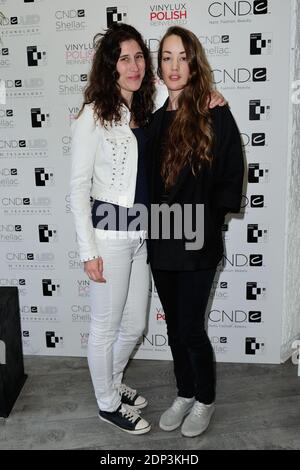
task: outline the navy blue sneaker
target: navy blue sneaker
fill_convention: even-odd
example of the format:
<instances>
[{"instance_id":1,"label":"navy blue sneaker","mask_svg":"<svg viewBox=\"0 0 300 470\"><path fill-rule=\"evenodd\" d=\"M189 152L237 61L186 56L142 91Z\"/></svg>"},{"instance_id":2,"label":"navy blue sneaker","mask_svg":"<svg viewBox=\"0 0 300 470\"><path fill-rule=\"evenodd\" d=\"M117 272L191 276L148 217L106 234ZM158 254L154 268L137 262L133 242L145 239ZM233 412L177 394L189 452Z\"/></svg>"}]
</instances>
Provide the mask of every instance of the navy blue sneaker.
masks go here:
<instances>
[{"instance_id":1,"label":"navy blue sneaker","mask_svg":"<svg viewBox=\"0 0 300 470\"><path fill-rule=\"evenodd\" d=\"M104 421L111 424L128 433L133 434L144 434L150 431L151 426L145 419L141 418L140 414L131 408L124 404L121 404L117 410L113 412L109 412L100 410L99 413L99 418Z\"/></svg>"},{"instance_id":2,"label":"navy blue sneaker","mask_svg":"<svg viewBox=\"0 0 300 470\"><path fill-rule=\"evenodd\" d=\"M128 405L132 408L138 410L138 409L142 409L147 406L148 402L145 398L137 393L138 392L123 383L115 387L119 390L118 391L121 398L121 402L124 404Z\"/></svg>"}]
</instances>

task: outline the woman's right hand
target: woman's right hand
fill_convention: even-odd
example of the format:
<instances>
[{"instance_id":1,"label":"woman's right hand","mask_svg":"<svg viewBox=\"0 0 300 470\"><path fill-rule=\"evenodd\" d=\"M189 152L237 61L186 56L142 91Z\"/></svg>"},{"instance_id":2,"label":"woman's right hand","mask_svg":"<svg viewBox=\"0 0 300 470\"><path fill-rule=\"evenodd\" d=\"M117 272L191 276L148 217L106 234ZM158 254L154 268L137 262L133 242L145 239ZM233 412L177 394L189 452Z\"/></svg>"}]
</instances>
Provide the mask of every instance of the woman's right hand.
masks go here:
<instances>
[{"instance_id":1,"label":"woman's right hand","mask_svg":"<svg viewBox=\"0 0 300 470\"><path fill-rule=\"evenodd\" d=\"M104 277L103 276L103 259L100 257L95 259L86 261L84 263L84 270L90 279L96 282L105 283L106 281Z\"/></svg>"}]
</instances>

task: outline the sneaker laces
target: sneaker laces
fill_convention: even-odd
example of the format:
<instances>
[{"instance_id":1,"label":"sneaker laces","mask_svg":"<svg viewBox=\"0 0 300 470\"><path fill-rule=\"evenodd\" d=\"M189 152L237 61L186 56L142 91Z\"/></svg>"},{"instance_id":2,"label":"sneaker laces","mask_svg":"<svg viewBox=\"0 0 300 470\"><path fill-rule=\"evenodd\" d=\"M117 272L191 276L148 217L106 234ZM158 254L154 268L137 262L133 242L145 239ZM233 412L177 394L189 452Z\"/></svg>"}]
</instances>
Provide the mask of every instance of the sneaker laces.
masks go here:
<instances>
[{"instance_id":1,"label":"sneaker laces","mask_svg":"<svg viewBox=\"0 0 300 470\"><path fill-rule=\"evenodd\" d=\"M134 410L126 405L123 404L119 410L123 417L124 417L133 423L140 417L139 413L136 413L135 410Z\"/></svg>"},{"instance_id":2,"label":"sneaker laces","mask_svg":"<svg viewBox=\"0 0 300 470\"><path fill-rule=\"evenodd\" d=\"M177 397L174 401L172 405L171 404L171 408L175 410L176 411L180 411L180 410L183 404L184 405L188 403L185 398L181 397Z\"/></svg>"},{"instance_id":3,"label":"sneaker laces","mask_svg":"<svg viewBox=\"0 0 300 470\"><path fill-rule=\"evenodd\" d=\"M200 402L195 402L195 403L192 409L192 414L197 415L195 416L201 417L202 414L208 411L210 405L206 405Z\"/></svg>"},{"instance_id":4,"label":"sneaker laces","mask_svg":"<svg viewBox=\"0 0 300 470\"><path fill-rule=\"evenodd\" d=\"M132 410L136 413L140 415L142 411L141 409L136 408L133 406L126 403L126 407Z\"/></svg>"},{"instance_id":5,"label":"sneaker laces","mask_svg":"<svg viewBox=\"0 0 300 470\"><path fill-rule=\"evenodd\" d=\"M118 387L119 393L123 395L128 397L128 398L132 399L134 398L136 394L136 390L133 389L124 384L120 384Z\"/></svg>"}]
</instances>

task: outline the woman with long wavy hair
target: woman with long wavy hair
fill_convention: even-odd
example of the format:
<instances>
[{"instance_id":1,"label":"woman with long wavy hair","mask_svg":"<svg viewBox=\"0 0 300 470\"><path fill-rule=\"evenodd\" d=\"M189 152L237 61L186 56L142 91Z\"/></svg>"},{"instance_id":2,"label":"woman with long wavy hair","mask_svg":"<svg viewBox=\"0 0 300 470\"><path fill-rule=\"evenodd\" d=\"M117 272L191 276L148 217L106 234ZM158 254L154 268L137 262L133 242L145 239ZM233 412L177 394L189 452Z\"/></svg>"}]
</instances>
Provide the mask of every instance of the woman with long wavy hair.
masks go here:
<instances>
[{"instance_id":1,"label":"woman with long wavy hair","mask_svg":"<svg viewBox=\"0 0 300 470\"><path fill-rule=\"evenodd\" d=\"M158 74L163 80L168 89L169 97L162 108L155 113L151 124L152 144L149 162L151 204L172 208L178 216L178 207L182 217L179 223L175 216L168 218L171 224L166 231L155 228L155 233L159 233L159 237L149 239L149 256L153 277L165 314L169 343L172 352L177 389L177 396L170 408L162 414L159 424L164 431L172 431L182 424L181 431L184 436L191 437L201 434L208 426L215 407L215 372L212 346L205 330L205 313L217 266L223 254L223 243L221 229L226 213L240 211L244 168L240 135L228 106L209 109L207 105L212 87L212 74L202 46L196 36L188 30L175 26L168 29L161 41L158 54ZM152 220L151 235L154 233ZM183 236L179 233L183 227Z\"/></svg>"},{"instance_id":2,"label":"woman with long wavy hair","mask_svg":"<svg viewBox=\"0 0 300 470\"><path fill-rule=\"evenodd\" d=\"M74 216L80 257L90 281L91 318L88 348L88 362L99 410L99 418L131 434L142 434L150 431L150 424L140 416L139 410L147 406L147 400L122 382L124 369L137 342L144 330L148 303L150 275L146 259L145 227L130 230L130 219L128 211L138 204L148 205L145 154L146 139L144 128L148 123L153 107L154 78L152 68L150 54L139 32L133 26L114 24L103 34L96 35L94 39L95 52L82 108L72 127L71 207ZM91 208L90 195L93 201Z\"/></svg>"}]
</instances>

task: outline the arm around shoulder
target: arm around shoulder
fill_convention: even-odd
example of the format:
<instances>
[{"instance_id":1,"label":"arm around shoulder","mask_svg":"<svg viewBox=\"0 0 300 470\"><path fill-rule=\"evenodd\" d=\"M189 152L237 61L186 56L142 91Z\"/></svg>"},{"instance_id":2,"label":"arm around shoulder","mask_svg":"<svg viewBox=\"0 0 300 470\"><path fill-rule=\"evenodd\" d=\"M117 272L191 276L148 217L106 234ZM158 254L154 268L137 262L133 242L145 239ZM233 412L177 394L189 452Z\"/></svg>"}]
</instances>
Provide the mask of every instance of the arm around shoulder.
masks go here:
<instances>
[{"instance_id":1,"label":"arm around shoulder","mask_svg":"<svg viewBox=\"0 0 300 470\"><path fill-rule=\"evenodd\" d=\"M228 212L239 212L240 208L242 193L244 174L244 157L240 133L234 118L227 105L219 109L220 117L218 125L218 134L217 138L219 142L218 149L217 174L216 183L216 202L217 206L223 208Z\"/></svg>"}]
</instances>

